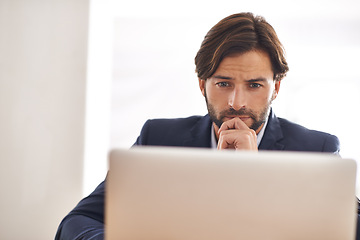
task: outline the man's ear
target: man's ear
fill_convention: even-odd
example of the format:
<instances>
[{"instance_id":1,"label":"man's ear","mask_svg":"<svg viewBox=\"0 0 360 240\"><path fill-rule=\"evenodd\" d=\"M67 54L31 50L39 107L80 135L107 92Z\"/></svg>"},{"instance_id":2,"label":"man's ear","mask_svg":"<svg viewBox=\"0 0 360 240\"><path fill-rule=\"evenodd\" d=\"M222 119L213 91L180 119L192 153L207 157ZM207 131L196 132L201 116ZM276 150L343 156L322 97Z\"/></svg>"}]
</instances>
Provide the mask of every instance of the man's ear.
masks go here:
<instances>
[{"instance_id":1,"label":"man's ear","mask_svg":"<svg viewBox=\"0 0 360 240\"><path fill-rule=\"evenodd\" d=\"M278 95L281 83L281 80L277 81L275 81L275 85L273 97L273 100L276 99L277 95Z\"/></svg>"},{"instance_id":2,"label":"man's ear","mask_svg":"<svg viewBox=\"0 0 360 240\"><path fill-rule=\"evenodd\" d=\"M199 86L203 96L205 96L205 85L206 81L202 79L199 78Z\"/></svg>"}]
</instances>

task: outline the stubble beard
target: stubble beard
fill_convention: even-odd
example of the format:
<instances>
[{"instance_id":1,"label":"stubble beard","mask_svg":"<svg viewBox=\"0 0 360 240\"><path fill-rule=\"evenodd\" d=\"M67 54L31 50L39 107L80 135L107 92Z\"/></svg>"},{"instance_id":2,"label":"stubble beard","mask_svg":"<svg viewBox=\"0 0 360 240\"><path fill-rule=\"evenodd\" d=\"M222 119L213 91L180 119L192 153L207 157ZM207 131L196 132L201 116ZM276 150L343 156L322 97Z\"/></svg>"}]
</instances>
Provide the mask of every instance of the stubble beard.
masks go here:
<instances>
[{"instance_id":1,"label":"stubble beard","mask_svg":"<svg viewBox=\"0 0 360 240\"><path fill-rule=\"evenodd\" d=\"M206 92L205 90L204 94L209 115L211 120L220 128L224 121L223 119L228 116L248 116L253 120L252 125L248 127L253 130L256 131L265 123L270 111L271 104L274 98L273 96L270 101L266 104L260 113L255 112L250 109L242 108L238 110L236 110L230 107L230 108L222 111L217 114L215 109L213 105L209 103Z\"/></svg>"}]
</instances>

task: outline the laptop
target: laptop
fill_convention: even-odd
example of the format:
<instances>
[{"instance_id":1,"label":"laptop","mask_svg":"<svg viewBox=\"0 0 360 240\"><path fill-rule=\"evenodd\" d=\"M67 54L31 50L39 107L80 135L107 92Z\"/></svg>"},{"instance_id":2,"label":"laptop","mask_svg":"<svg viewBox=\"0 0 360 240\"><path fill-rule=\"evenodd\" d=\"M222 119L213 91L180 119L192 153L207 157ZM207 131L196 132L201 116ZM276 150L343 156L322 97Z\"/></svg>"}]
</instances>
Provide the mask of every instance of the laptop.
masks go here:
<instances>
[{"instance_id":1,"label":"laptop","mask_svg":"<svg viewBox=\"0 0 360 240\"><path fill-rule=\"evenodd\" d=\"M355 188L356 180L356 161L349 159L343 159L333 154L263 151L258 153L242 151L221 151L206 149L163 147L135 147L129 150L114 149L109 156L109 173L106 186L105 223L105 239L110 240L120 239L133 240L236 240L242 239L251 240L355 240L356 207Z\"/></svg>"}]
</instances>

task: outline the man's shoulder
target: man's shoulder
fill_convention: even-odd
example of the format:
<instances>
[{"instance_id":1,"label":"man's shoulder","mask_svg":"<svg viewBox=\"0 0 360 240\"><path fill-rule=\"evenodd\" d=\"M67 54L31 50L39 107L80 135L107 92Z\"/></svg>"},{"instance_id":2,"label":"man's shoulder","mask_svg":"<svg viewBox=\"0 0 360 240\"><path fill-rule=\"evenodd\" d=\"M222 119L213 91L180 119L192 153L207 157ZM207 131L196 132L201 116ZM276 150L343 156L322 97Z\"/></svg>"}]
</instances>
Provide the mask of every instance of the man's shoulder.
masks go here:
<instances>
[{"instance_id":1,"label":"man's shoulder","mask_svg":"<svg viewBox=\"0 0 360 240\"><path fill-rule=\"evenodd\" d=\"M205 138L210 138L210 119L208 115L202 116L195 115L197 116L193 116L182 118L172 118L150 119L146 121L142 128L140 135L137 140L135 144L140 145L153 145L176 146L191 146L196 145L196 143L192 144L186 143L195 139L201 142L203 141L207 141L207 139L200 139L199 135Z\"/></svg>"},{"instance_id":2,"label":"man's shoulder","mask_svg":"<svg viewBox=\"0 0 360 240\"><path fill-rule=\"evenodd\" d=\"M179 118L161 118L151 119L147 120L145 124L143 125L160 126L169 126L173 127L188 126L192 126L198 122L204 119L206 116L205 116L196 115L187 117Z\"/></svg>"},{"instance_id":3,"label":"man's shoulder","mask_svg":"<svg viewBox=\"0 0 360 240\"><path fill-rule=\"evenodd\" d=\"M306 127L291 121L283 118L277 118L280 124L282 131L283 129L283 134L288 134L293 135L294 133L302 135L320 136L324 137L335 136L325 132L316 130L310 129Z\"/></svg>"},{"instance_id":4,"label":"man's shoulder","mask_svg":"<svg viewBox=\"0 0 360 240\"><path fill-rule=\"evenodd\" d=\"M299 124L295 123L283 118L277 118L282 132L282 138L281 142L285 145L285 149L289 148L290 150L313 151L338 152L340 144L339 140L336 136L326 132L310 129Z\"/></svg>"}]
</instances>

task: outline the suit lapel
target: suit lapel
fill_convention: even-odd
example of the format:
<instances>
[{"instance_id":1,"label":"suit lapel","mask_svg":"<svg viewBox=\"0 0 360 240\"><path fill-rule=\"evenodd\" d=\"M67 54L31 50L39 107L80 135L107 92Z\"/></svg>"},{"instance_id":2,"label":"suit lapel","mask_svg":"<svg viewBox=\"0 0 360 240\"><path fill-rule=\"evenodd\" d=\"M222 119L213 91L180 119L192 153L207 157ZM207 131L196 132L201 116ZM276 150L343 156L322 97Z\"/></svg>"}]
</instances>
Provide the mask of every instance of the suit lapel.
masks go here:
<instances>
[{"instance_id":1,"label":"suit lapel","mask_svg":"<svg viewBox=\"0 0 360 240\"><path fill-rule=\"evenodd\" d=\"M269 120L262 140L259 146L259 150L283 150L285 146L279 142L283 137L282 130L278 119L275 115L271 109Z\"/></svg>"},{"instance_id":2,"label":"suit lapel","mask_svg":"<svg viewBox=\"0 0 360 240\"><path fill-rule=\"evenodd\" d=\"M210 148L211 146L211 121L209 116L205 115L204 117L200 118L198 122L191 128L190 133L188 138L184 140L184 146L193 147L197 147Z\"/></svg>"}]
</instances>

